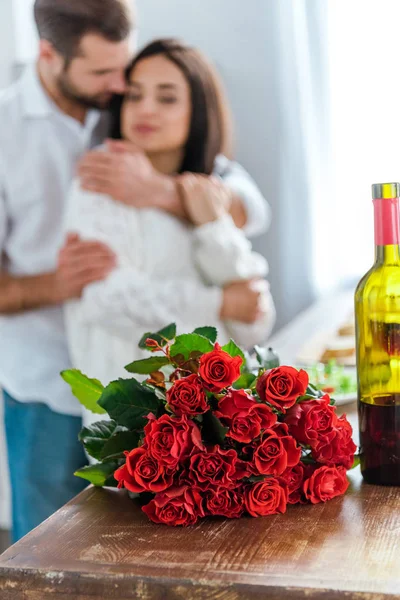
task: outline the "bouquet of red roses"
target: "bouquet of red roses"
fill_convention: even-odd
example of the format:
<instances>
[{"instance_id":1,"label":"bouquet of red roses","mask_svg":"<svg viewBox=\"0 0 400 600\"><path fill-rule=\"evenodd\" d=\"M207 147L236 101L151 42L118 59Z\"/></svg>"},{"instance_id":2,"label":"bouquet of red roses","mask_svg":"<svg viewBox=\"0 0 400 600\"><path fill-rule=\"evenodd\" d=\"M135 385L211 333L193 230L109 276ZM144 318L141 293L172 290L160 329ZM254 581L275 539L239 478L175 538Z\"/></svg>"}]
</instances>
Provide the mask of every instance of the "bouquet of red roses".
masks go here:
<instances>
[{"instance_id":1,"label":"bouquet of red roses","mask_svg":"<svg viewBox=\"0 0 400 600\"><path fill-rule=\"evenodd\" d=\"M337 417L334 401L311 385L307 373L289 366L281 366L273 352L256 347L256 373L251 358L232 341L222 347L216 342L217 332L213 327L200 328L191 334L176 336L176 325L171 325L158 332L144 335L139 346L150 351L151 357L128 364L126 371L148 377L143 381L132 378L111 382L105 389L98 380L89 379L76 370L66 371L62 374L84 406L98 413L108 413L109 418L82 430L80 437L88 454L99 462L79 470L76 474L99 486L117 486L140 498L145 514L156 523L187 526L206 516L240 517L246 513L254 517L284 513L288 504L324 502L345 493L348 486L346 471L353 466L356 447L352 440L352 428L345 416Z\"/></svg>"}]
</instances>

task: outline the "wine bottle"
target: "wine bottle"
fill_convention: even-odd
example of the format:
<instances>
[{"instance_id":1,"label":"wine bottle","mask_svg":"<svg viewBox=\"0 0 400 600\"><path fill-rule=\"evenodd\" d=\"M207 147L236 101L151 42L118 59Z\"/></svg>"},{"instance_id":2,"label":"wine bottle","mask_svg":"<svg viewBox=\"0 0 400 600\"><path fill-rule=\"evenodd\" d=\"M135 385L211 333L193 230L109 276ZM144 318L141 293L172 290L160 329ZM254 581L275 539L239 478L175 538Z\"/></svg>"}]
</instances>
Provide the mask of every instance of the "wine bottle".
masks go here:
<instances>
[{"instance_id":1,"label":"wine bottle","mask_svg":"<svg viewBox=\"0 0 400 600\"><path fill-rule=\"evenodd\" d=\"M358 392L358 413L359 417L361 470L364 480L369 483L384 485L400 485L400 262L399 203L400 183L389 183L372 185L372 191L374 210L375 234L375 261L372 267L360 281L355 292L356 341Z\"/></svg>"}]
</instances>

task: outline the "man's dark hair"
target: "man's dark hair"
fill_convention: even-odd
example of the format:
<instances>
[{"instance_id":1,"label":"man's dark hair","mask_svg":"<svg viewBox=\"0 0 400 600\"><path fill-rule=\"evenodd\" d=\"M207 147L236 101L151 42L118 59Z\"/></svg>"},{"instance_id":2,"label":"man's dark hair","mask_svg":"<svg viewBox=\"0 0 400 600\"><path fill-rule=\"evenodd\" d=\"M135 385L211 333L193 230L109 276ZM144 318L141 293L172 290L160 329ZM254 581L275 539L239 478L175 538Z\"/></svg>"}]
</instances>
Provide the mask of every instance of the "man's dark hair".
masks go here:
<instances>
[{"instance_id":1,"label":"man's dark hair","mask_svg":"<svg viewBox=\"0 0 400 600\"><path fill-rule=\"evenodd\" d=\"M106 39L113 42L120 42L127 38L133 25L133 12L130 8L130 0L35 0L34 9L34 14L39 37L50 42L55 48L68 62L79 54L79 46L82 39L87 33L94 33L102 36Z\"/></svg>"}]
</instances>

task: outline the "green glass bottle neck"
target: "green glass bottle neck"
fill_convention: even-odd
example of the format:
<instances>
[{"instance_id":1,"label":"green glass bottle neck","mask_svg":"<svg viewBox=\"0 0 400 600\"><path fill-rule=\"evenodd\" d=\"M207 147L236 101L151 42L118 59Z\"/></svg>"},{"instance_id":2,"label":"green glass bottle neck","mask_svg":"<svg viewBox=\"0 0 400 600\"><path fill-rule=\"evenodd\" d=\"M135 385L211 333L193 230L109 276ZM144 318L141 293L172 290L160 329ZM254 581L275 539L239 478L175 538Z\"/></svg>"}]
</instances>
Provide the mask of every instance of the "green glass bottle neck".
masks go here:
<instances>
[{"instance_id":1,"label":"green glass bottle neck","mask_svg":"<svg viewBox=\"0 0 400 600\"><path fill-rule=\"evenodd\" d=\"M399 245L391 245L383 246L375 246L375 265L400 265L400 249Z\"/></svg>"}]
</instances>

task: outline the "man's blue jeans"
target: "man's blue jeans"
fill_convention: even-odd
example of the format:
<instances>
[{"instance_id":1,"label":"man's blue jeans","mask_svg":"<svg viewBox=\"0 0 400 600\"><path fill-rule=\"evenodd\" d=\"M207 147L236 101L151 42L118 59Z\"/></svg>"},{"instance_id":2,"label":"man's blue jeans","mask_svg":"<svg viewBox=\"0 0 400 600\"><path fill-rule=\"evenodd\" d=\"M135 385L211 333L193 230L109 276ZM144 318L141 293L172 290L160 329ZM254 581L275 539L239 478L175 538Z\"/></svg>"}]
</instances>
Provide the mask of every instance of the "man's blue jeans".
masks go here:
<instances>
[{"instance_id":1,"label":"man's blue jeans","mask_svg":"<svg viewBox=\"0 0 400 600\"><path fill-rule=\"evenodd\" d=\"M22 403L17 401L4 391L4 408L9 467L11 483L12 515L13 532L12 537L15 542L41 523L87 486L85 481L74 476L74 471L87 464L87 460L82 446L78 439L78 435L82 426L80 418L55 413L43 403Z\"/></svg>"}]
</instances>

